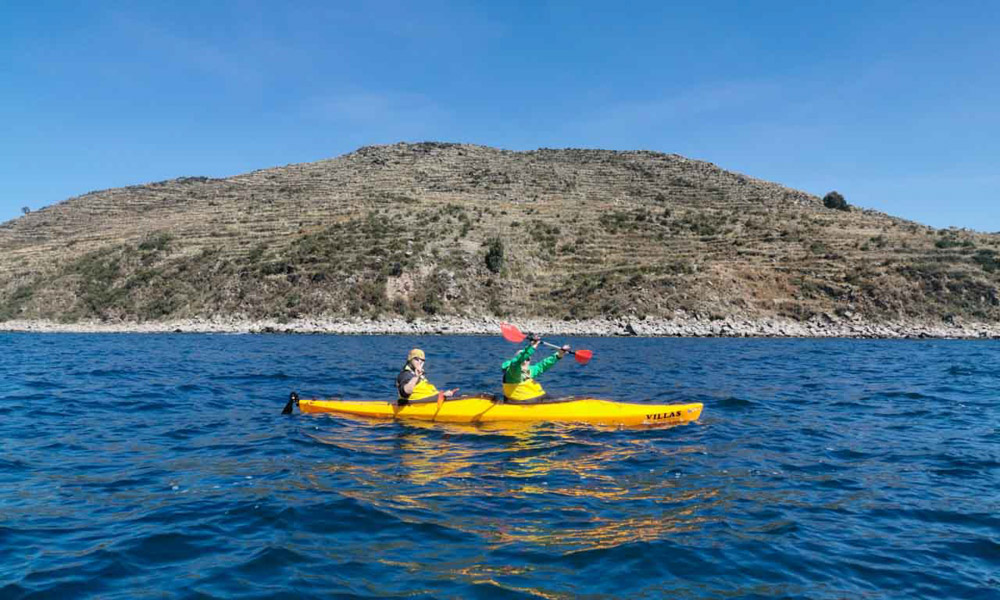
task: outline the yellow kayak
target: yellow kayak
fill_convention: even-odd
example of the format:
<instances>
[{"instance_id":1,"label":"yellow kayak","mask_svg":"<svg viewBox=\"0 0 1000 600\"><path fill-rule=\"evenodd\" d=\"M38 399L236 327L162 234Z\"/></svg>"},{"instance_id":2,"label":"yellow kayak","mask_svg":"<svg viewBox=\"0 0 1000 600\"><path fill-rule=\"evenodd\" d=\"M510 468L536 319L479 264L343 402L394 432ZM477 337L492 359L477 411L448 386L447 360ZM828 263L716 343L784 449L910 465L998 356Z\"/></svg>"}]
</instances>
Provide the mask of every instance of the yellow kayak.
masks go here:
<instances>
[{"instance_id":1,"label":"yellow kayak","mask_svg":"<svg viewBox=\"0 0 1000 600\"><path fill-rule=\"evenodd\" d=\"M635 426L644 425L672 425L698 420L704 405L700 403L661 405L618 402L588 397L571 397L528 403L497 402L491 394L459 396L442 400L415 401L400 405L392 402L378 401L327 399L299 399L294 391L285 412L291 412L291 405L297 401L302 413L327 413L388 419L395 418L454 423L539 422L580 423Z\"/></svg>"}]
</instances>

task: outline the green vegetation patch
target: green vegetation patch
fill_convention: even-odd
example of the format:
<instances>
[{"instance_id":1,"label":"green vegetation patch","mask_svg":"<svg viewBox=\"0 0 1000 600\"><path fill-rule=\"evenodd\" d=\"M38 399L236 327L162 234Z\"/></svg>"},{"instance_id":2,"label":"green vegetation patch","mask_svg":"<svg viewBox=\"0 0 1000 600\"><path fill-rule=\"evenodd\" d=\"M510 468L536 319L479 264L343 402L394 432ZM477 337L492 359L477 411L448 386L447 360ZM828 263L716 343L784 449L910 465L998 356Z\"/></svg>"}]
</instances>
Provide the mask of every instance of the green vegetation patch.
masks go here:
<instances>
[{"instance_id":1,"label":"green vegetation patch","mask_svg":"<svg viewBox=\"0 0 1000 600\"><path fill-rule=\"evenodd\" d=\"M495 236L488 242L487 251L485 255L485 263L489 271L493 273L500 273L504 263L504 245L502 240L499 236Z\"/></svg>"},{"instance_id":2,"label":"green vegetation patch","mask_svg":"<svg viewBox=\"0 0 1000 600\"><path fill-rule=\"evenodd\" d=\"M706 213L701 212L690 214L680 220L680 224L687 227L693 233L698 236L705 237L710 237L721 233L719 221Z\"/></svg>"},{"instance_id":3,"label":"green vegetation patch","mask_svg":"<svg viewBox=\"0 0 1000 600\"><path fill-rule=\"evenodd\" d=\"M835 191L832 191L824 196L823 201L825 207L827 208L844 211L850 211L850 206L839 192Z\"/></svg>"},{"instance_id":4,"label":"green vegetation patch","mask_svg":"<svg viewBox=\"0 0 1000 600\"><path fill-rule=\"evenodd\" d=\"M986 271L991 273L1000 271L1000 260L998 260L998 255L996 251L984 249L977 252L972 258L972 260L981 266Z\"/></svg>"},{"instance_id":5,"label":"green vegetation patch","mask_svg":"<svg viewBox=\"0 0 1000 600\"><path fill-rule=\"evenodd\" d=\"M166 232L156 232L143 239L138 246L138 250L143 252L166 251L169 247L171 242L174 238L172 235Z\"/></svg>"},{"instance_id":6,"label":"green vegetation patch","mask_svg":"<svg viewBox=\"0 0 1000 600\"><path fill-rule=\"evenodd\" d=\"M951 236L949 235L936 240L935 247L942 249L953 248L957 247L970 248L975 246L974 241L967 239L959 239L955 236Z\"/></svg>"},{"instance_id":7,"label":"green vegetation patch","mask_svg":"<svg viewBox=\"0 0 1000 600\"><path fill-rule=\"evenodd\" d=\"M346 308L351 315L367 314L373 316L377 316L383 312L387 306L386 280L383 276L373 278L364 278L347 288Z\"/></svg>"},{"instance_id":8,"label":"green vegetation patch","mask_svg":"<svg viewBox=\"0 0 1000 600\"><path fill-rule=\"evenodd\" d=\"M99 250L89 253L69 265L67 270L71 273L79 276L78 295L87 315L104 316L110 309L121 308L128 291L124 287L116 285L122 277L122 269L124 250L123 246Z\"/></svg>"},{"instance_id":9,"label":"green vegetation patch","mask_svg":"<svg viewBox=\"0 0 1000 600\"><path fill-rule=\"evenodd\" d=\"M23 306L30 302L35 293L34 285L22 285L17 287L11 295L2 303L0 303L0 321L6 321L18 317Z\"/></svg>"}]
</instances>

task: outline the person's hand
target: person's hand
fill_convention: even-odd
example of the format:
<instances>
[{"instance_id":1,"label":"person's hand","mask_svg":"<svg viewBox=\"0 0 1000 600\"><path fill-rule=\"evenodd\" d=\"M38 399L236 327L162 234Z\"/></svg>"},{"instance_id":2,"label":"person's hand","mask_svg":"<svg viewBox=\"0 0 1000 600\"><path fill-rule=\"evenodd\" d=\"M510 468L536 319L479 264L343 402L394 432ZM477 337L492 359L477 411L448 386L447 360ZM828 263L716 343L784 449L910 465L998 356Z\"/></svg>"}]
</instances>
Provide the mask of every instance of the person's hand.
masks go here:
<instances>
[{"instance_id":1,"label":"person's hand","mask_svg":"<svg viewBox=\"0 0 1000 600\"><path fill-rule=\"evenodd\" d=\"M570 351L570 345L566 344L561 347L557 352L559 358L561 359L564 355Z\"/></svg>"},{"instance_id":2,"label":"person's hand","mask_svg":"<svg viewBox=\"0 0 1000 600\"><path fill-rule=\"evenodd\" d=\"M443 393L444 397L450 398L457 392L459 388L455 388L446 391Z\"/></svg>"}]
</instances>

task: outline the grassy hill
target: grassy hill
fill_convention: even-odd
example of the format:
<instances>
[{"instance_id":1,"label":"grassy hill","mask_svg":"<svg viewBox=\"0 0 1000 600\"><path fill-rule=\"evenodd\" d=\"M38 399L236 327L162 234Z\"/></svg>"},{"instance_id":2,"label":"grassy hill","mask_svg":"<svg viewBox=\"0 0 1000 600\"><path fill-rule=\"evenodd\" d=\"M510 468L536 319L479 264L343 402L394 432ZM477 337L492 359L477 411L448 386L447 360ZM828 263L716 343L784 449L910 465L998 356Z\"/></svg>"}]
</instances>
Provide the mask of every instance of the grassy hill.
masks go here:
<instances>
[{"instance_id":1,"label":"grassy hill","mask_svg":"<svg viewBox=\"0 0 1000 600\"><path fill-rule=\"evenodd\" d=\"M263 170L224 179L192 177L85 194L0 225L0 319L43 319L70 322L82 319L145 321L224 315L285 319L313 316L515 315L567 319L630 314L668 318L680 314L747 319L777 316L799 319L859 316L873 320L906 319L1000 321L1000 235L935 229L868 210L826 208L820 198L673 154L572 149L513 152L472 145L424 143L368 147L335 159Z\"/></svg>"}]
</instances>

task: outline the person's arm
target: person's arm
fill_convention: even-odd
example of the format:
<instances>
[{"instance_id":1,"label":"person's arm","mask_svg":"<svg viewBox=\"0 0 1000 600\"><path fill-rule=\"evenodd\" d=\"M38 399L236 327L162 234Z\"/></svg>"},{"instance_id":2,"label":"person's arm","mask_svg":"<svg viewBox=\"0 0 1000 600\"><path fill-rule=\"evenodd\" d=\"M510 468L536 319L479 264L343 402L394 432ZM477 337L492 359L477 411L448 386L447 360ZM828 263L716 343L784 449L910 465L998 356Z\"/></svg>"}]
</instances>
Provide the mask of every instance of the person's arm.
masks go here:
<instances>
[{"instance_id":1,"label":"person's arm","mask_svg":"<svg viewBox=\"0 0 1000 600\"><path fill-rule=\"evenodd\" d=\"M420 376L409 370L403 370L397 378L397 385L403 396L409 397L415 387L420 380Z\"/></svg>"},{"instance_id":2,"label":"person's arm","mask_svg":"<svg viewBox=\"0 0 1000 600\"><path fill-rule=\"evenodd\" d=\"M405 395L409 396L413 391L415 387L420 380L418 376L411 374L408 380L402 387Z\"/></svg>"},{"instance_id":3,"label":"person's arm","mask_svg":"<svg viewBox=\"0 0 1000 600\"><path fill-rule=\"evenodd\" d=\"M502 365L505 374L504 379L505 382L514 383L520 380L521 364L532 356L538 344L533 342L518 352L513 358ZM516 379L513 381L507 381L511 378Z\"/></svg>"},{"instance_id":4,"label":"person's arm","mask_svg":"<svg viewBox=\"0 0 1000 600\"><path fill-rule=\"evenodd\" d=\"M554 354L530 366L532 378L535 378L542 374L554 365L559 359L558 355Z\"/></svg>"},{"instance_id":5,"label":"person's arm","mask_svg":"<svg viewBox=\"0 0 1000 600\"><path fill-rule=\"evenodd\" d=\"M534 378L542 374L549 369L564 356L569 349L569 345L565 345L555 353L531 366L531 376Z\"/></svg>"}]
</instances>

